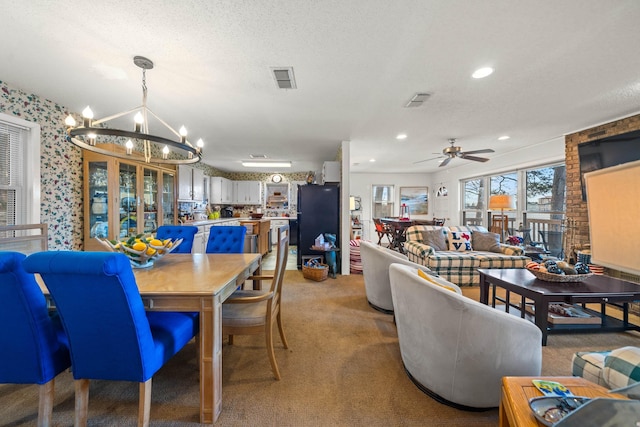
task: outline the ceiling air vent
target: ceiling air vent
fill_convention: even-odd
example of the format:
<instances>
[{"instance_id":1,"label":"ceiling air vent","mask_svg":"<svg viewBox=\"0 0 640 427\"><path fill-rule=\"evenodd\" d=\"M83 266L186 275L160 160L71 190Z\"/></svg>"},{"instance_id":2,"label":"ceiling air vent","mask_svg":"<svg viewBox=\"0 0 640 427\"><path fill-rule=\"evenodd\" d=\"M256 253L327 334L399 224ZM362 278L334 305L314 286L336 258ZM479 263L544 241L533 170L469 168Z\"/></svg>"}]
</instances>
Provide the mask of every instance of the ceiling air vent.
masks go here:
<instances>
[{"instance_id":1,"label":"ceiling air vent","mask_svg":"<svg viewBox=\"0 0 640 427\"><path fill-rule=\"evenodd\" d=\"M293 67L272 67L271 69L275 79L278 88L283 89L294 89L297 87L296 84L293 71Z\"/></svg>"},{"instance_id":2,"label":"ceiling air vent","mask_svg":"<svg viewBox=\"0 0 640 427\"><path fill-rule=\"evenodd\" d=\"M431 95L432 94L426 93L416 93L405 106L407 108L411 108L420 107Z\"/></svg>"}]
</instances>

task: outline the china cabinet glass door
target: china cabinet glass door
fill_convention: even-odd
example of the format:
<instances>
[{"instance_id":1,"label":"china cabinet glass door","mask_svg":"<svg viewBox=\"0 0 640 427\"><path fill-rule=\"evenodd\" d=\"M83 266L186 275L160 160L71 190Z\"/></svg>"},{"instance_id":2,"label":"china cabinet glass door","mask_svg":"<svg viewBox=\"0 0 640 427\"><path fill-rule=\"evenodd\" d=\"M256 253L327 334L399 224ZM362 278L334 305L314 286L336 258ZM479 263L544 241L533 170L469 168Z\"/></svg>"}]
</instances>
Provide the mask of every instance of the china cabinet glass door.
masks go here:
<instances>
[{"instance_id":1,"label":"china cabinet glass door","mask_svg":"<svg viewBox=\"0 0 640 427\"><path fill-rule=\"evenodd\" d=\"M108 209L108 163L105 161L93 161L88 164L89 181L88 192L90 200L89 218L90 238L108 238L108 226L109 222Z\"/></svg>"},{"instance_id":2,"label":"china cabinet glass door","mask_svg":"<svg viewBox=\"0 0 640 427\"><path fill-rule=\"evenodd\" d=\"M158 171L144 168L143 173L143 190L144 212L143 233L155 233L158 226Z\"/></svg>"},{"instance_id":3,"label":"china cabinet glass door","mask_svg":"<svg viewBox=\"0 0 640 427\"><path fill-rule=\"evenodd\" d=\"M162 214L161 225L173 225L175 216L174 212L175 196L174 192L175 184L175 175L167 172L162 172Z\"/></svg>"},{"instance_id":4,"label":"china cabinet glass door","mask_svg":"<svg viewBox=\"0 0 640 427\"><path fill-rule=\"evenodd\" d=\"M138 234L137 228L138 220L138 206L139 200L137 190L137 166L125 163L119 163L119 198L120 204L119 208L120 226L120 232L119 237L122 238Z\"/></svg>"}]
</instances>

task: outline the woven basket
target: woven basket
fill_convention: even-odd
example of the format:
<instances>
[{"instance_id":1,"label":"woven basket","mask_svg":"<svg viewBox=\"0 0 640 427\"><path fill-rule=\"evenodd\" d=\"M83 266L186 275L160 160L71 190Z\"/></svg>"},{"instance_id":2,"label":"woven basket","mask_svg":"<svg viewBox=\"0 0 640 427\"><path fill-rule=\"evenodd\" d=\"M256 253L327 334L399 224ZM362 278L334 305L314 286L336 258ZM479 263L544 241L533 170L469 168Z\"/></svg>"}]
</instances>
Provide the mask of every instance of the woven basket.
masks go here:
<instances>
[{"instance_id":1,"label":"woven basket","mask_svg":"<svg viewBox=\"0 0 640 427\"><path fill-rule=\"evenodd\" d=\"M328 276L328 265L324 264L319 264L323 267L319 268L310 267L303 265L302 268L302 272L304 278L316 281L324 281Z\"/></svg>"},{"instance_id":2,"label":"woven basket","mask_svg":"<svg viewBox=\"0 0 640 427\"><path fill-rule=\"evenodd\" d=\"M530 272L538 279L545 281L553 282L568 283L577 283L582 282L588 278L594 275L593 273L582 274L568 275L562 275L545 272L540 271L532 269L526 269Z\"/></svg>"}]
</instances>

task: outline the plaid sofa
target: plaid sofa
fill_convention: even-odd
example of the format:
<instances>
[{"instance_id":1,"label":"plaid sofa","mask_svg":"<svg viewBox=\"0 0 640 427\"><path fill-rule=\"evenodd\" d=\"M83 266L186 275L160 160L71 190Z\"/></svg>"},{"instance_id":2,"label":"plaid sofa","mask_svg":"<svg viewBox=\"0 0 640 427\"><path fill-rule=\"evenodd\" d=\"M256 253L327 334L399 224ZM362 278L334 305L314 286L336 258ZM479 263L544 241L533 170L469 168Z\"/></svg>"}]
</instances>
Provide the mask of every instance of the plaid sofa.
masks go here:
<instances>
[{"instance_id":1,"label":"plaid sofa","mask_svg":"<svg viewBox=\"0 0 640 427\"><path fill-rule=\"evenodd\" d=\"M603 386L612 389L622 388L635 383L640 382L640 348L631 346L627 346L613 350L603 351L578 352L573 355L572 360L572 375L582 377L592 382Z\"/></svg>"},{"instance_id":2,"label":"plaid sofa","mask_svg":"<svg viewBox=\"0 0 640 427\"><path fill-rule=\"evenodd\" d=\"M404 247L410 261L426 266L447 280L460 286L479 285L480 279L477 269L504 268L524 268L531 259L525 256L522 248L504 244L500 244L501 252L467 251L463 252L455 251L436 251L431 247L425 244L423 240L422 232L428 230L441 229L446 238L448 230L455 231L464 231L472 234L474 231L487 232L486 228L479 226L453 226L449 227L443 226L416 225L408 228L406 232L406 240Z\"/></svg>"}]
</instances>

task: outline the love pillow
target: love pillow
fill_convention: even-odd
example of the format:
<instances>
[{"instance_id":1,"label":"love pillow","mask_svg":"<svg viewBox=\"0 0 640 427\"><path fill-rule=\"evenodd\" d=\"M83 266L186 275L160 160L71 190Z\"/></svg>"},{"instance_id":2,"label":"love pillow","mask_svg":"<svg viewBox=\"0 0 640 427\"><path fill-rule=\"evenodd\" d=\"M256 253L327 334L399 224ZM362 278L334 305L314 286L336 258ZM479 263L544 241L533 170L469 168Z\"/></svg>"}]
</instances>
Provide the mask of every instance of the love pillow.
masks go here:
<instances>
[{"instance_id":1,"label":"love pillow","mask_svg":"<svg viewBox=\"0 0 640 427\"><path fill-rule=\"evenodd\" d=\"M471 237L471 233L464 231L454 231L448 230L448 245L450 251L458 251L462 252L467 251L472 251Z\"/></svg>"}]
</instances>

